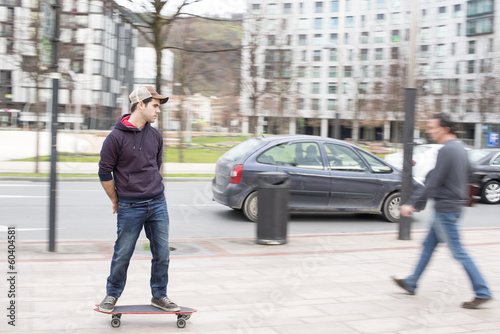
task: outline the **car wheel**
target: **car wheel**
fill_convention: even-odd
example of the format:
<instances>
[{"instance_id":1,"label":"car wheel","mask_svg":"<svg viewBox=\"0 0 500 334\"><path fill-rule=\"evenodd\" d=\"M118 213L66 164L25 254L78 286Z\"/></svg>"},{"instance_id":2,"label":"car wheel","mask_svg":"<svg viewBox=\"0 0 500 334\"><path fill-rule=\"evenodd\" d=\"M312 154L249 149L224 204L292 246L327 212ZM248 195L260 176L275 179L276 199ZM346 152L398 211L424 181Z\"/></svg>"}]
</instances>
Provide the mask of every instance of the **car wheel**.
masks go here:
<instances>
[{"instance_id":1,"label":"car wheel","mask_svg":"<svg viewBox=\"0 0 500 334\"><path fill-rule=\"evenodd\" d=\"M257 191L255 191L250 194L247 197L243 205L243 213L250 221L254 222L257 220L258 208L258 196Z\"/></svg>"},{"instance_id":2,"label":"car wheel","mask_svg":"<svg viewBox=\"0 0 500 334\"><path fill-rule=\"evenodd\" d=\"M481 197L482 201L488 204L495 204L500 203L500 182L499 182L495 180L489 180L482 188L481 193Z\"/></svg>"},{"instance_id":3,"label":"car wheel","mask_svg":"<svg viewBox=\"0 0 500 334\"><path fill-rule=\"evenodd\" d=\"M389 195L385 201L383 207L383 214L386 219L394 223L399 221L400 215L401 194L399 193L394 193L390 195Z\"/></svg>"}]
</instances>

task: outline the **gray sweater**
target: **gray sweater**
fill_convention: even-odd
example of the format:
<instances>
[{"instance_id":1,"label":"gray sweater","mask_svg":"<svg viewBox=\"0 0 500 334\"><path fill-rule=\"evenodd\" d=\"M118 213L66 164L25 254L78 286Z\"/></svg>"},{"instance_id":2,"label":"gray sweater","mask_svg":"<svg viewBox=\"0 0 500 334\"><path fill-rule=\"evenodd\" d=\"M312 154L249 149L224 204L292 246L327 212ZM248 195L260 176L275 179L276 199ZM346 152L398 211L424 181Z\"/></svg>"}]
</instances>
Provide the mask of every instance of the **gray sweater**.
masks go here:
<instances>
[{"instance_id":1,"label":"gray sweater","mask_svg":"<svg viewBox=\"0 0 500 334\"><path fill-rule=\"evenodd\" d=\"M459 140L454 139L446 142L443 147L439 150L435 167L427 176L425 183L426 187L418 188L407 203L413 206L418 210L425 206L427 199L433 198L435 202L435 210L439 212L460 212L462 208L467 202L469 195L469 189L468 184L471 173L471 170L466 151Z\"/></svg>"}]
</instances>

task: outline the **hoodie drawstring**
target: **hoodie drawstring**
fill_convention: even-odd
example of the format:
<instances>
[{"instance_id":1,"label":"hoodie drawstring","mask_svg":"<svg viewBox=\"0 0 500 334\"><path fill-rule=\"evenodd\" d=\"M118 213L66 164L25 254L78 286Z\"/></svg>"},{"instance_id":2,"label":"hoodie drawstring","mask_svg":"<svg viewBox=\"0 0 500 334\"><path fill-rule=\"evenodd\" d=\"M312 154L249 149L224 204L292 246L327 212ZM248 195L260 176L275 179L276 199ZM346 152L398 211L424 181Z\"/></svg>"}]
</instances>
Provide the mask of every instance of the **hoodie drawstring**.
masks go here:
<instances>
[{"instance_id":1,"label":"hoodie drawstring","mask_svg":"<svg viewBox=\"0 0 500 334\"><path fill-rule=\"evenodd\" d=\"M142 147L144 139L146 135L146 133L148 130L148 126L145 126L144 128L143 135L141 139L139 150L140 152L142 149Z\"/></svg>"},{"instance_id":2,"label":"hoodie drawstring","mask_svg":"<svg viewBox=\"0 0 500 334\"><path fill-rule=\"evenodd\" d=\"M134 149L135 151L136 141L136 131L133 131L134 135L133 151Z\"/></svg>"}]
</instances>

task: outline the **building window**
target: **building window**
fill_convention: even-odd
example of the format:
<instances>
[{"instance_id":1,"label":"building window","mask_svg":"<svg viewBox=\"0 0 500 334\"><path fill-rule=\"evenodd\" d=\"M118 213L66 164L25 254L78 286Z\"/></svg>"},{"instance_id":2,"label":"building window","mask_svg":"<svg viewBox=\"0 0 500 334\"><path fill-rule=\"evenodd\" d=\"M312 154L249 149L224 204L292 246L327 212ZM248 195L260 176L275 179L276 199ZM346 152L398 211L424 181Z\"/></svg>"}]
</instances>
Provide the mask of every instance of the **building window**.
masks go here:
<instances>
[{"instance_id":1,"label":"building window","mask_svg":"<svg viewBox=\"0 0 500 334\"><path fill-rule=\"evenodd\" d=\"M283 13L286 14L291 14L292 12L292 3L284 3L283 6Z\"/></svg>"},{"instance_id":2,"label":"building window","mask_svg":"<svg viewBox=\"0 0 500 334\"><path fill-rule=\"evenodd\" d=\"M328 107L327 105L328 110L335 111L337 110L337 103L336 99L328 99Z\"/></svg>"},{"instance_id":3,"label":"building window","mask_svg":"<svg viewBox=\"0 0 500 334\"><path fill-rule=\"evenodd\" d=\"M315 5L315 13L323 13L323 2L316 2Z\"/></svg>"},{"instance_id":4,"label":"building window","mask_svg":"<svg viewBox=\"0 0 500 334\"><path fill-rule=\"evenodd\" d=\"M306 18L300 18L299 20L298 29L305 30L303 29L308 29L308 19Z\"/></svg>"},{"instance_id":5,"label":"building window","mask_svg":"<svg viewBox=\"0 0 500 334\"><path fill-rule=\"evenodd\" d=\"M361 35L360 40L361 44L368 44L369 42L369 32L362 32Z\"/></svg>"},{"instance_id":6,"label":"building window","mask_svg":"<svg viewBox=\"0 0 500 334\"><path fill-rule=\"evenodd\" d=\"M441 25L437 27L436 33L436 37L439 38L445 38L447 35L447 26L443 25Z\"/></svg>"},{"instance_id":7,"label":"building window","mask_svg":"<svg viewBox=\"0 0 500 334\"><path fill-rule=\"evenodd\" d=\"M468 54L475 54L475 45L476 45L475 41L469 41L468 44Z\"/></svg>"},{"instance_id":8,"label":"building window","mask_svg":"<svg viewBox=\"0 0 500 334\"><path fill-rule=\"evenodd\" d=\"M307 35L303 34L300 34L299 37L299 45L307 45Z\"/></svg>"},{"instance_id":9,"label":"building window","mask_svg":"<svg viewBox=\"0 0 500 334\"><path fill-rule=\"evenodd\" d=\"M386 0L376 0L376 8L379 9L385 9L386 7Z\"/></svg>"},{"instance_id":10,"label":"building window","mask_svg":"<svg viewBox=\"0 0 500 334\"><path fill-rule=\"evenodd\" d=\"M469 73L470 74L475 73L475 61L473 60L469 60L467 63L467 73Z\"/></svg>"},{"instance_id":11,"label":"building window","mask_svg":"<svg viewBox=\"0 0 500 334\"><path fill-rule=\"evenodd\" d=\"M467 20L467 36L479 35L482 34L493 33L493 18L491 15L490 17L486 17L482 18Z\"/></svg>"},{"instance_id":12,"label":"building window","mask_svg":"<svg viewBox=\"0 0 500 334\"><path fill-rule=\"evenodd\" d=\"M375 68L374 76L377 77L382 77L383 75L383 66L381 65L376 65Z\"/></svg>"},{"instance_id":13,"label":"building window","mask_svg":"<svg viewBox=\"0 0 500 334\"><path fill-rule=\"evenodd\" d=\"M367 61L369 58L369 50L367 49L361 49L360 56L360 60L365 61Z\"/></svg>"},{"instance_id":14,"label":"building window","mask_svg":"<svg viewBox=\"0 0 500 334\"><path fill-rule=\"evenodd\" d=\"M375 51L375 60L382 60L384 59L383 54L383 48L376 48Z\"/></svg>"},{"instance_id":15,"label":"building window","mask_svg":"<svg viewBox=\"0 0 500 334\"><path fill-rule=\"evenodd\" d=\"M392 39L391 37L392 42L399 42L400 40L400 31L398 30L392 30Z\"/></svg>"},{"instance_id":16,"label":"building window","mask_svg":"<svg viewBox=\"0 0 500 334\"><path fill-rule=\"evenodd\" d=\"M267 38L267 44L268 46L272 46L276 44L276 39L275 35L268 35Z\"/></svg>"},{"instance_id":17,"label":"building window","mask_svg":"<svg viewBox=\"0 0 500 334\"><path fill-rule=\"evenodd\" d=\"M338 35L337 33L334 33L330 34L330 44L335 45L339 44L338 43Z\"/></svg>"},{"instance_id":18,"label":"building window","mask_svg":"<svg viewBox=\"0 0 500 334\"><path fill-rule=\"evenodd\" d=\"M391 18L392 24L401 24L402 22L402 13L400 12L395 12L391 14Z\"/></svg>"},{"instance_id":19,"label":"building window","mask_svg":"<svg viewBox=\"0 0 500 334\"><path fill-rule=\"evenodd\" d=\"M313 69L313 78L320 78L321 76L321 67L317 66L314 66Z\"/></svg>"},{"instance_id":20,"label":"building window","mask_svg":"<svg viewBox=\"0 0 500 334\"><path fill-rule=\"evenodd\" d=\"M332 61L337 61L337 50L335 49L330 49L329 52L329 60Z\"/></svg>"},{"instance_id":21,"label":"building window","mask_svg":"<svg viewBox=\"0 0 500 334\"><path fill-rule=\"evenodd\" d=\"M439 7L438 10L438 19L441 20L446 19L446 7L442 6L444 7Z\"/></svg>"},{"instance_id":22,"label":"building window","mask_svg":"<svg viewBox=\"0 0 500 334\"><path fill-rule=\"evenodd\" d=\"M352 16L347 16L345 19L345 26L346 28L350 28L354 27L354 17Z\"/></svg>"},{"instance_id":23,"label":"building window","mask_svg":"<svg viewBox=\"0 0 500 334\"><path fill-rule=\"evenodd\" d=\"M385 38L386 32L384 31L376 31L375 34L375 43L383 43L385 42Z\"/></svg>"},{"instance_id":24,"label":"building window","mask_svg":"<svg viewBox=\"0 0 500 334\"><path fill-rule=\"evenodd\" d=\"M339 20L338 17L331 17L330 22L330 28L334 29L338 29L338 24Z\"/></svg>"},{"instance_id":25,"label":"building window","mask_svg":"<svg viewBox=\"0 0 500 334\"><path fill-rule=\"evenodd\" d=\"M399 48L397 47L392 47L391 50L391 59L395 60L399 59Z\"/></svg>"},{"instance_id":26,"label":"building window","mask_svg":"<svg viewBox=\"0 0 500 334\"><path fill-rule=\"evenodd\" d=\"M330 66L329 69L329 76L330 78L334 77L337 77L337 66Z\"/></svg>"},{"instance_id":27,"label":"building window","mask_svg":"<svg viewBox=\"0 0 500 334\"><path fill-rule=\"evenodd\" d=\"M345 66L344 69L344 77L352 77L353 72L352 67L353 66Z\"/></svg>"},{"instance_id":28,"label":"building window","mask_svg":"<svg viewBox=\"0 0 500 334\"><path fill-rule=\"evenodd\" d=\"M328 83L328 94L337 94L337 84L332 82Z\"/></svg>"},{"instance_id":29,"label":"building window","mask_svg":"<svg viewBox=\"0 0 500 334\"><path fill-rule=\"evenodd\" d=\"M313 53L313 61L321 61L321 50L314 50Z\"/></svg>"},{"instance_id":30,"label":"building window","mask_svg":"<svg viewBox=\"0 0 500 334\"><path fill-rule=\"evenodd\" d=\"M441 57L443 57L447 55L446 49L446 45L444 44L438 44L436 47L436 56Z\"/></svg>"},{"instance_id":31,"label":"building window","mask_svg":"<svg viewBox=\"0 0 500 334\"><path fill-rule=\"evenodd\" d=\"M316 82L312 83L312 94L320 94L320 84L319 82Z\"/></svg>"},{"instance_id":32,"label":"building window","mask_svg":"<svg viewBox=\"0 0 500 334\"><path fill-rule=\"evenodd\" d=\"M322 29L323 23L323 19L321 18L315 18L314 21L314 29Z\"/></svg>"},{"instance_id":33,"label":"building window","mask_svg":"<svg viewBox=\"0 0 500 334\"><path fill-rule=\"evenodd\" d=\"M379 25L381 25L385 23L385 14L381 13L382 14L377 14L376 17L376 23Z\"/></svg>"},{"instance_id":34,"label":"building window","mask_svg":"<svg viewBox=\"0 0 500 334\"><path fill-rule=\"evenodd\" d=\"M339 12L339 1L337 0L333 1L331 1L331 12Z\"/></svg>"},{"instance_id":35,"label":"building window","mask_svg":"<svg viewBox=\"0 0 500 334\"><path fill-rule=\"evenodd\" d=\"M454 10L453 17L458 18L458 17L462 17L463 15L462 9L461 8L461 4L456 4L458 5L454 5Z\"/></svg>"},{"instance_id":36,"label":"building window","mask_svg":"<svg viewBox=\"0 0 500 334\"><path fill-rule=\"evenodd\" d=\"M361 94L367 94L368 92L368 83L364 82L360 82L362 83L359 83L358 89L358 93Z\"/></svg>"},{"instance_id":37,"label":"building window","mask_svg":"<svg viewBox=\"0 0 500 334\"><path fill-rule=\"evenodd\" d=\"M321 45L325 44L323 42L322 34L315 34L314 37L313 41L313 45Z\"/></svg>"},{"instance_id":38,"label":"building window","mask_svg":"<svg viewBox=\"0 0 500 334\"><path fill-rule=\"evenodd\" d=\"M319 111L320 104L320 100L318 99L312 99L311 102L311 109L314 111Z\"/></svg>"}]
</instances>

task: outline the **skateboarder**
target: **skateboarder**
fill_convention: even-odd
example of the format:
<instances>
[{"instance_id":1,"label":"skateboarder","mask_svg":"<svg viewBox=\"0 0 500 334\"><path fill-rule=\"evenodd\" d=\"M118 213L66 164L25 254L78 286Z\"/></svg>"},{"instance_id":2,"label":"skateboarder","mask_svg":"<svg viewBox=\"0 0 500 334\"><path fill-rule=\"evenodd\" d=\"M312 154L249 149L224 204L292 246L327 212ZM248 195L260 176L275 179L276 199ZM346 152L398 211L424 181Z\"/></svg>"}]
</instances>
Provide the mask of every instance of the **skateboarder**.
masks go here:
<instances>
[{"instance_id":1,"label":"skateboarder","mask_svg":"<svg viewBox=\"0 0 500 334\"><path fill-rule=\"evenodd\" d=\"M113 130L104 141L100 155L99 174L101 184L112 203L112 214L117 213L117 234L111 266L106 288L106 296L99 306L102 312L112 312L117 301L121 295L125 286L128 266L140 233L143 227L150 244L152 255L150 287L152 295L151 304L166 311L177 311L181 309L167 297L169 258L169 219L160 167L162 163L163 147L163 139L161 133L151 126L160 112L160 105L166 103L169 98L158 94L152 86L140 86L129 95L131 106L131 114L123 115L117 122Z\"/></svg>"}]
</instances>

